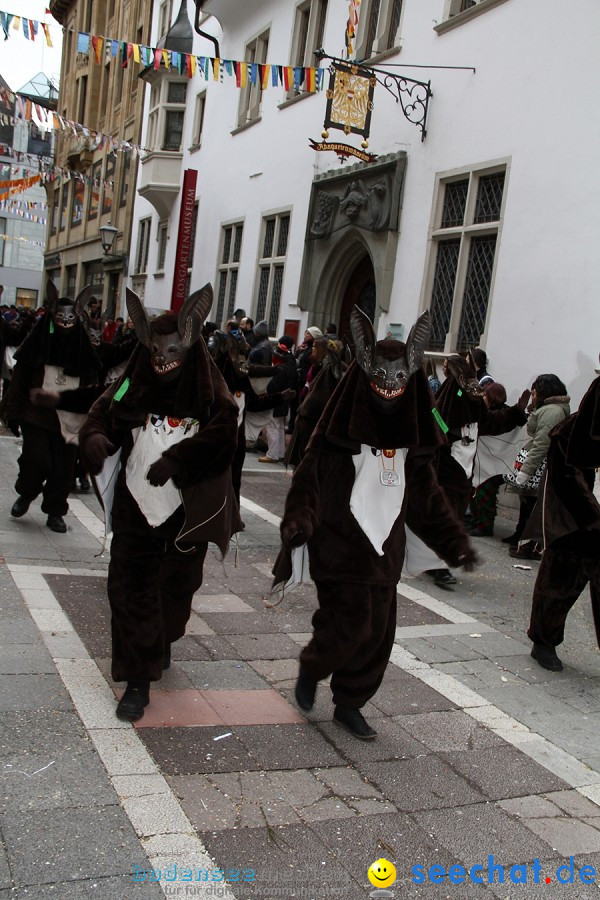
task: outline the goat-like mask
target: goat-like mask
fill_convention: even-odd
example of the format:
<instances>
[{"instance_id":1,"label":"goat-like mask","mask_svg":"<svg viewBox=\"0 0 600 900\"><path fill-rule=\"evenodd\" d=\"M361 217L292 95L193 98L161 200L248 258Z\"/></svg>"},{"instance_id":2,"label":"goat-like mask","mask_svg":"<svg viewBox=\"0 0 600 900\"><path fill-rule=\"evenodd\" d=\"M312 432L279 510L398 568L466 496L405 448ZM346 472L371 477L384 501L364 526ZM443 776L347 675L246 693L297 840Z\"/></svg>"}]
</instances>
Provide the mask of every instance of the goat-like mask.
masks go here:
<instances>
[{"instance_id":1,"label":"goat-like mask","mask_svg":"<svg viewBox=\"0 0 600 900\"><path fill-rule=\"evenodd\" d=\"M461 389L471 398L478 398L482 397L484 392L477 379L475 371L467 359L455 354L446 358L447 365L450 372L455 379Z\"/></svg>"},{"instance_id":2,"label":"goat-like mask","mask_svg":"<svg viewBox=\"0 0 600 900\"><path fill-rule=\"evenodd\" d=\"M62 331L66 331L72 329L78 321L82 320L86 314L86 307L92 297L93 289L91 285L85 286L74 301L69 298L59 297L57 289L52 281L48 279L46 290L47 303L55 326Z\"/></svg>"},{"instance_id":3,"label":"goat-like mask","mask_svg":"<svg viewBox=\"0 0 600 900\"><path fill-rule=\"evenodd\" d=\"M387 339L377 342L373 328L369 319L356 305L351 313L350 326L356 349L356 361L367 377L372 394L378 402L378 406L388 411L404 393L412 375L421 368L426 348L430 338L431 326L429 311L423 312L411 329L406 343L391 339Z\"/></svg>"},{"instance_id":4,"label":"goat-like mask","mask_svg":"<svg viewBox=\"0 0 600 900\"><path fill-rule=\"evenodd\" d=\"M203 323L212 305L213 299L212 285L208 284L201 289L191 294L182 307L177 317L173 316L174 328L168 333L161 333L148 318L145 307L137 294L127 288L126 299L128 312L134 324L138 340L149 350L151 363L154 372L164 381L175 380L179 374L188 350L200 337Z\"/></svg>"}]
</instances>

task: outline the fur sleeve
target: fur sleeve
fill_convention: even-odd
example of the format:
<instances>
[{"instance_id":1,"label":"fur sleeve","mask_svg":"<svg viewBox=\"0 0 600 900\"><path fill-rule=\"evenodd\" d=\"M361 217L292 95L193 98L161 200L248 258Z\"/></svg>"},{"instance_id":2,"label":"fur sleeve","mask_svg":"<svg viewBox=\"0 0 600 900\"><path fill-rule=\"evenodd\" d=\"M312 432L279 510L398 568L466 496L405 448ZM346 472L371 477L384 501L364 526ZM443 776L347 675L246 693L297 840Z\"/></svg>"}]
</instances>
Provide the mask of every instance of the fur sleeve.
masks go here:
<instances>
[{"instance_id":1,"label":"fur sleeve","mask_svg":"<svg viewBox=\"0 0 600 900\"><path fill-rule=\"evenodd\" d=\"M320 455L316 450L309 450L295 470L291 486L286 499L285 509L281 524L281 530L282 542L286 548L299 543L303 543L311 538L320 520L320 499L318 470ZM295 535L299 536L297 540L293 541Z\"/></svg>"}]
</instances>

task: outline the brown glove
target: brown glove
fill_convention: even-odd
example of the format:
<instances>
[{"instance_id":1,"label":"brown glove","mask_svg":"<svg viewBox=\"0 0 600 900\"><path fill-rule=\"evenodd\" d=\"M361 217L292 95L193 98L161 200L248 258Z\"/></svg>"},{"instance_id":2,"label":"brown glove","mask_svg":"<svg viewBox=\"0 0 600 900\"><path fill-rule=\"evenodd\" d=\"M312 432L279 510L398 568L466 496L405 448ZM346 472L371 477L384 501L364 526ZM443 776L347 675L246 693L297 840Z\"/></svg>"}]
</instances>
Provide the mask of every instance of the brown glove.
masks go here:
<instances>
[{"instance_id":1,"label":"brown glove","mask_svg":"<svg viewBox=\"0 0 600 900\"><path fill-rule=\"evenodd\" d=\"M150 466L146 477L152 486L163 486L171 478L176 474L178 466L171 460L163 456Z\"/></svg>"}]
</instances>

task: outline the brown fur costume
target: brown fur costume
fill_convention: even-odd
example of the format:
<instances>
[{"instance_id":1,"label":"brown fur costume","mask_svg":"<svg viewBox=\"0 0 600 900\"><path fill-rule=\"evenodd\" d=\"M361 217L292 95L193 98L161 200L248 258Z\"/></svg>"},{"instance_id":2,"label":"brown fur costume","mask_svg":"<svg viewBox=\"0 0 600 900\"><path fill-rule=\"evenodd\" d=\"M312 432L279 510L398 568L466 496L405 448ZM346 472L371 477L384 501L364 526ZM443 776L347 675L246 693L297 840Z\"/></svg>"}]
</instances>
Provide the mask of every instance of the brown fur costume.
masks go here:
<instances>
[{"instance_id":1,"label":"brown fur costume","mask_svg":"<svg viewBox=\"0 0 600 900\"><path fill-rule=\"evenodd\" d=\"M541 562L533 592L531 618L528 635L534 643L553 648L562 643L567 615L589 581L597 640L600 647L600 506L593 492L595 470L600 464L600 377L591 384L577 412L565 419L551 431L544 490L542 507L545 551Z\"/></svg>"},{"instance_id":2,"label":"brown fur costume","mask_svg":"<svg viewBox=\"0 0 600 900\"><path fill-rule=\"evenodd\" d=\"M80 436L82 459L93 474L95 465L85 458L88 441L95 435L102 435L121 450L121 470L117 480L112 515L114 533L107 589L112 611L113 658L112 675L116 681L152 681L161 678L165 648L184 634L194 593L201 584L208 539L226 549L231 534L239 528L239 516L231 488L230 466L236 449L237 427L237 408L201 337L186 353L178 379L164 384L151 366L149 349L139 344L120 381L109 389L92 407ZM128 488L125 467L134 443L133 430L144 426L149 414L196 419L201 425L196 433L165 450L161 458L173 464L172 482L181 490L183 503L163 524L151 528ZM220 519L219 532L193 531L210 517L207 503L214 500L214 489L229 485L228 516ZM153 329L173 329L174 316L165 315L151 325ZM177 539L185 524L185 532L192 530L184 546Z\"/></svg>"},{"instance_id":3,"label":"brown fur costume","mask_svg":"<svg viewBox=\"0 0 600 900\"><path fill-rule=\"evenodd\" d=\"M300 654L301 668L313 682L332 674L331 685L334 703L358 710L373 696L381 683L393 644L396 622L396 590L405 557L405 523L453 567L470 562L474 557L461 524L456 521L446 497L437 481L434 465L435 453L443 439L431 411L434 404L425 376L420 368L409 380L404 392L394 403L393 412L384 415L374 401L368 377L355 360L337 386L320 419L303 458L295 471L282 522L282 542L287 549L298 544L298 534L307 540L311 576L317 587L319 607L313 618L313 638ZM406 486L400 510L379 555L349 507L356 474L352 456L361 453L362 446L376 451L407 448L405 466ZM391 358L404 350L405 345L393 340L376 343L377 354ZM284 568L275 571L276 581Z\"/></svg>"},{"instance_id":4,"label":"brown fur costume","mask_svg":"<svg viewBox=\"0 0 600 900\"><path fill-rule=\"evenodd\" d=\"M84 395L89 386L97 383L100 363L79 317L70 329L63 330L54 323L53 314L61 303L72 305L77 317L92 288L85 287L75 301L59 297L53 282L47 284L48 312L34 327L15 354L16 363L3 415L15 433L20 425L23 435L23 445L19 463L19 473L15 486L17 494L30 501L42 494L42 511L51 516L64 516L68 510L68 495L72 485L77 449L74 443L66 443L61 431L59 417L55 409L36 405L31 402L30 392L43 386L46 366L56 366L67 376L78 377L80 386L72 391L73 395Z\"/></svg>"},{"instance_id":5,"label":"brown fur costume","mask_svg":"<svg viewBox=\"0 0 600 900\"><path fill-rule=\"evenodd\" d=\"M472 480L453 456L451 450L452 444L461 439L461 428L472 423L478 423L478 436L503 434L518 426L523 425L527 420L524 410L519 404L497 410L489 410L483 399L483 393L476 379L474 371L461 356L448 359L450 373L436 395L435 401L442 418L448 427L448 444L440 449L438 464L438 478L446 493L458 517L462 518L467 508L472 492Z\"/></svg>"}]
</instances>

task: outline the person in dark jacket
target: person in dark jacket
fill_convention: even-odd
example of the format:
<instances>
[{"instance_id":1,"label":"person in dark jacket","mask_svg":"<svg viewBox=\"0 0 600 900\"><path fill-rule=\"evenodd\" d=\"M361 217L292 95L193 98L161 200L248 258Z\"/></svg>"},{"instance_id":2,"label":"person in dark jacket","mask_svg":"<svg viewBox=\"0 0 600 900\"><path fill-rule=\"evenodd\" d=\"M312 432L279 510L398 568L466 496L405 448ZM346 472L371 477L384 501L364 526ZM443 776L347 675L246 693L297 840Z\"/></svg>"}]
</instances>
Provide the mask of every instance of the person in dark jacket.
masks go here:
<instances>
[{"instance_id":1,"label":"person in dark jacket","mask_svg":"<svg viewBox=\"0 0 600 900\"><path fill-rule=\"evenodd\" d=\"M451 565L471 566L476 560L461 522L456 519L435 475L435 451L444 437L431 412L431 397L421 365L430 330L429 313L422 314L405 343L390 339L377 342L370 320L355 306L350 318L357 356L331 396L303 458L295 470L281 525L282 547L274 572L277 583L289 573L292 554L306 544L311 576L317 587L319 608L313 617L313 637L300 654L300 667L294 695L301 709L310 710L313 705L318 682L331 675L335 721L360 739L372 739L377 734L359 711L377 690L383 678L394 641L396 625L396 593L405 557L407 524Z\"/></svg>"},{"instance_id":2,"label":"person in dark jacket","mask_svg":"<svg viewBox=\"0 0 600 900\"><path fill-rule=\"evenodd\" d=\"M112 615L112 678L128 683L117 707L117 717L134 722L142 716L149 701L149 687L170 664L171 644L184 635L194 592L201 586L208 540L214 541L225 554L232 532L239 530L239 514L233 492L230 467L236 449L238 410L200 335L202 324L212 304L212 289L209 284L189 297L178 316L167 312L150 323L138 296L127 290L127 303L140 343L135 350L121 379L108 389L93 406L80 432L80 451L87 471L109 484L108 467L120 448L120 468L116 481L112 511L113 536L107 586Z\"/></svg>"},{"instance_id":3,"label":"person in dark jacket","mask_svg":"<svg viewBox=\"0 0 600 900\"><path fill-rule=\"evenodd\" d=\"M600 648L600 505L594 494L594 478L600 463L600 377L592 383L581 403L578 412L564 419L551 430L542 505L544 544L545 548L533 591L531 616L528 635L533 643L531 654L543 668L553 671L562 671L563 665L555 649L563 642L567 614L589 582L597 643Z\"/></svg>"},{"instance_id":4,"label":"person in dark jacket","mask_svg":"<svg viewBox=\"0 0 600 900\"><path fill-rule=\"evenodd\" d=\"M567 394L565 385L556 375L551 373L539 375L532 384L527 431L528 438L518 456L514 472L504 476L503 481L508 484L508 489L519 493L519 517L514 533L502 540L509 545L509 553L512 557L520 559L541 559L542 551L535 540L526 539L525 534L530 517L536 504L542 475L545 467L547 450L550 444L550 431L570 414L570 398Z\"/></svg>"},{"instance_id":5,"label":"person in dark jacket","mask_svg":"<svg viewBox=\"0 0 600 900\"><path fill-rule=\"evenodd\" d=\"M347 367L341 357L343 346L340 341L322 338L315 341L315 349L320 359L320 369L311 380L305 396L298 410L293 431L284 459L285 465L297 466L304 455L313 432L329 400Z\"/></svg>"},{"instance_id":6,"label":"person in dark jacket","mask_svg":"<svg viewBox=\"0 0 600 900\"><path fill-rule=\"evenodd\" d=\"M267 386L267 394L281 394L296 389L296 364L291 351L294 339L284 334L279 340L273 352L272 362L275 367L275 373L270 380ZM289 402L286 398L272 409L272 421L264 428L268 441L268 447L265 455L260 457L258 461L262 463L276 463L283 459L285 452L285 419L289 411Z\"/></svg>"}]
</instances>

